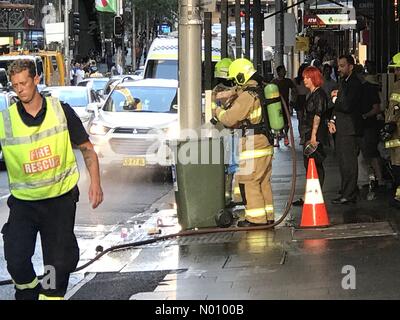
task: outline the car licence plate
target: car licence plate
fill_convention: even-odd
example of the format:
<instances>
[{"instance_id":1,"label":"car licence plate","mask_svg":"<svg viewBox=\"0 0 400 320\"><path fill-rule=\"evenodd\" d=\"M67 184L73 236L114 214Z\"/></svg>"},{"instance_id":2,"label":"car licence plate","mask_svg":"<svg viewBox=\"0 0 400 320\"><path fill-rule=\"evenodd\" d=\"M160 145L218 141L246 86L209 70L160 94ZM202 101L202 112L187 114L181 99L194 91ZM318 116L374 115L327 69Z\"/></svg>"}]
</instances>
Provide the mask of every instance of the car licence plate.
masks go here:
<instances>
[{"instance_id":1,"label":"car licence plate","mask_svg":"<svg viewBox=\"0 0 400 320\"><path fill-rule=\"evenodd\" d=\"M145 166L146 164L145 158L125 158L123 161L123 166Z\"/></svg>"}]
</instances>

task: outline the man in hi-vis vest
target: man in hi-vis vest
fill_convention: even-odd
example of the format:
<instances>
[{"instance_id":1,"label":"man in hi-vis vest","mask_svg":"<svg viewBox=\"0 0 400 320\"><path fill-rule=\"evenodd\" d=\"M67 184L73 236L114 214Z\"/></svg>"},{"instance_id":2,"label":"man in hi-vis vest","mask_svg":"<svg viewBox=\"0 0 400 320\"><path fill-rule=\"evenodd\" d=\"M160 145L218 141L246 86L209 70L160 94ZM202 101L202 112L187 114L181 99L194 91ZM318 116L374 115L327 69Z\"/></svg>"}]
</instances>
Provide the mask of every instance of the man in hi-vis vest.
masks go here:
<instances>
[{"instance_id":1,"label":"man in hi-vis vest","mask_svg":"<svg viewBox=\"0 0 400 320\"><path fill-rule=\"evenodd\" d=\"M79 174L71 143L79 146L90 175L89 199L94 209L104 200L100 182L98 158L79 118L69 106L52 97L43 98L37 91L39 80L33 61L20 59L14 62L9 69L11 83L20 101L0 113L0 143L8 172L10 195L7 202L10 212L7 223L3 226L4 252L8 270L14 282L16 291L15 295L16 299L35 300L54 300L62 299L67 289L70 273L74 271L79 260L79 248L73 231L75 221L76 203L79 197L77 185ZM42 285L38 280L31 261L35 248L37 232L40 232L45 270L50 278Z\"/></svg>"}]
</instances>

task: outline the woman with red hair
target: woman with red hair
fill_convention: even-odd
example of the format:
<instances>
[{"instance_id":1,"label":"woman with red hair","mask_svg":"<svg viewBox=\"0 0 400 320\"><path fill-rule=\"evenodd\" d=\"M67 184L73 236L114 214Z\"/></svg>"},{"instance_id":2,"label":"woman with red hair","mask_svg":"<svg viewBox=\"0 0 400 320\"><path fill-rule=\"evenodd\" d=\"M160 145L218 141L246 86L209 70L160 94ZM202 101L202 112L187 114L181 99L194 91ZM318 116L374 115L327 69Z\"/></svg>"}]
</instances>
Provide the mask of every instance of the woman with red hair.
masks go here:
<instances>
[{"instance_id":1,"label":"woman with red hair","mask_svg":"<svg viewBox=\"0 0 400 320\"><path fill-rule=\"evenodd\" d=\"M322 189L325 175L323 164L326 155L322 146L328 144L328 129L327 122L328 98L325 92L321 87L323 83L323 78L319 69L313 66L310 66L304 69L303 74L304 84L310 91L307 97L305 105L302 126L302 140L305 141L303 148L304 164L307 173L309 158L314 158L316 166L321 187ZM292 205L301 205L305 202L301 199L294 201Z\"/></svg>"},{"instance_id":2,"label":"woman with red hair","mask_svg":"<svg viewBox=\"0 0 400 320\"><path fill-rule=\"evenodd\" d=\"M328 131L327 122L328 98L324 90L321 88L323 83L323 77L320 70L313 66L309 66L303 72L304 84L310 91L306 101L303 119L303 129L304 141L306 141L304 148L317 148L312 154L308 155L308 150L305 150L304 163L307 171L309 157L313 157L315 161L321 186L323 185L325 173L323 165L323 161L326 156L322 146L328 144Z\"/></svg>"}]
</instances>

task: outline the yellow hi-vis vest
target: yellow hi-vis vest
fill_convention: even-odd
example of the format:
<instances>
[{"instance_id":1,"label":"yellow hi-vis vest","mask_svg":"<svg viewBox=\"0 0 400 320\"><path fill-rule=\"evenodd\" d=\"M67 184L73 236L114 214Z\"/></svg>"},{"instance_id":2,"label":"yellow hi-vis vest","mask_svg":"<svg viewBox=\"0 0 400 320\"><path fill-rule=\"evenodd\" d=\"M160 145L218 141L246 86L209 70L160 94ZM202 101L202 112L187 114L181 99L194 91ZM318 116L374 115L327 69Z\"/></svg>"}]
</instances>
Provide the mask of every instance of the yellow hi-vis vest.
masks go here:
<instances>
[{"instance_id":1,"label":"yellow hi-vis vest","mask_svg":"<svg viewBox=\"0 0 400 320\"><path fill-rule=\"evenodd\" d=\"M79 179L79 174L75 156L72 149L65 114L58 99L47 97L46 101L47 109L43 123L39 126L29 127L21 120L16 103L0 113L0 141L8 173L10 191L13 196L22 200L39 200L57 197L70 191L77 183Z\"/></svg>"}]
</instances>

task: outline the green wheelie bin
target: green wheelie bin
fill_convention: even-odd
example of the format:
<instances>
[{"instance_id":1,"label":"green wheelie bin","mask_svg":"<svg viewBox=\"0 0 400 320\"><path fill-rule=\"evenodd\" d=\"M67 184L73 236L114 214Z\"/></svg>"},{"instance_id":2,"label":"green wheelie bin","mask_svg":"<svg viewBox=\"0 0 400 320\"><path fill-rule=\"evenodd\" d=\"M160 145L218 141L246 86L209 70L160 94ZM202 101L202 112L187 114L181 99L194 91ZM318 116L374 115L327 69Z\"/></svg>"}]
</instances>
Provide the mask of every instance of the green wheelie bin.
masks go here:
<instances>
[{"instance_id":1,"label":"green wheelie bin","mask_svg":"<svg viewBox=\"0 0 400 320\"><path fill-rule=\"evenodd\" d=\"M216 227L227 227L231 225L233 221L233 216L231 211L225 208L225 176L224 153L224 146L222 138L198 138L187 140L174 140L173 145L174 163L172 167L175 194L177 209L178 221L183 230L199 228Z\"/></svg>"}]
</instances>

